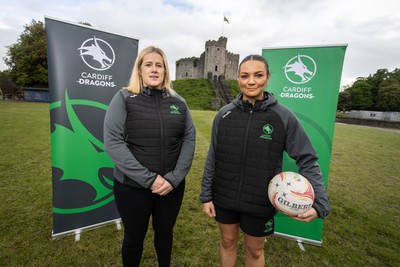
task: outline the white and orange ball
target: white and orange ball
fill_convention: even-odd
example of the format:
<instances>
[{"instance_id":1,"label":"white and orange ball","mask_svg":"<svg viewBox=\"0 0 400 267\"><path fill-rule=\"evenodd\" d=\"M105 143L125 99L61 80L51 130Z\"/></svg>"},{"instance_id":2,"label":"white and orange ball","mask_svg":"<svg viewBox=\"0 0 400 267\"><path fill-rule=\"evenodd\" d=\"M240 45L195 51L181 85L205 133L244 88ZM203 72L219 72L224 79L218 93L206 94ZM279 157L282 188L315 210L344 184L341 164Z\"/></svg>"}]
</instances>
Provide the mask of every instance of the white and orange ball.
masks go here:
<instances>
[{"instance_id":1,"label":"white and orange ball","mask_svg":"<svg viewBox=\"0 0 400 267\"><path fill-rule=\"evenodd\" d=\"M270 182L268 188L268 196L273 206L279 211L287 215L292 216L296 216L307 211L312 208L314 201L314 191L312 186L308 180L300 174L293 172L281 172L273 177Z\"/></svg>"}]
</instances>

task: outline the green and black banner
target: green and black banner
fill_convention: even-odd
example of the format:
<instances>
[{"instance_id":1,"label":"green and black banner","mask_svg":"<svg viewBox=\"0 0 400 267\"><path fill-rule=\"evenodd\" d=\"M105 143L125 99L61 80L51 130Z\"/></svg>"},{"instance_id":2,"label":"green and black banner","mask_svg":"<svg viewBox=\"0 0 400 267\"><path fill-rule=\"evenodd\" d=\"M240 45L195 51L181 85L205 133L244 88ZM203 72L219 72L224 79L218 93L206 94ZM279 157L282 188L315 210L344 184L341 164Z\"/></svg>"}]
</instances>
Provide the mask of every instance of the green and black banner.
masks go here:
<instances>
[{"instance_id":1,"label":"green and black banner","mask_svg":"<svg viewBox=\"0 0 400 267\"><path fill-rule=\"evenodd\" d=\"M118 90L127 85L138 51L138 40L98 30L88 26L70 23L55 19L46 17L45 22L49 78L52 164L53 198L53 237L69 234L78 233L82 230L92 228L119 220L119 215L115 205L112 188L113 184L113 163L104 150L103 137L103 126L104 116L111 99Z\"/></svg>"},{"instance_id":2,"label":"green and black banner","mask_svg":"<svg viewBox=\"0 0 400 267\"><path fill-rule=\"evenodd\" d=\"M301 122L310 138L319 156L319 162L325 183L326 188L328 184L328 180L332 145L339 90L345 53L347 45L333 45L329 46L292 47L284 48L264 48L261 53L268 61L271 74L270 80L266 90L273 93L280 102L293 110ZM299 222L279 213L275 217L275 234L281 236L301 242L317 245L322 245L322 239L323 219L318 219L310 223ZM283 167L283 171L299 172L295 162L285 153Z\"/></svg>"}]
</instances>

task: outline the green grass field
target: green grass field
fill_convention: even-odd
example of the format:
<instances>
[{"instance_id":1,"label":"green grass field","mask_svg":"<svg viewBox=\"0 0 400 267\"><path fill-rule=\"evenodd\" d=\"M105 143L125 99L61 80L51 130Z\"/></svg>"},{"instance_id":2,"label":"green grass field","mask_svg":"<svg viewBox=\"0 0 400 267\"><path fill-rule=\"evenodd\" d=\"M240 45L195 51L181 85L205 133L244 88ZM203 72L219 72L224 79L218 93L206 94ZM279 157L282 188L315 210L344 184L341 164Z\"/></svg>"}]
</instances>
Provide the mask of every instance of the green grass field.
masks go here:
<instances>
[{"instance_id":1,"label":"green grass field","mask_svg":"<svg viewBox=\"0 0 400 267\"><path fill-rule=\"evenodd\" d=\"M304 244L306 251L300 250L296 242L273 236L268 238L265 249L266 259L266 266L400 266L399 250L400 246L400 197L400 134L373 128L352 125L336 124L328 189L333 209L324 224L322 247ZM82 233L80 242L76 242L73 235L52 240L51 236L52 228L52 183L51 179L49 105L44 103L33 103L0 101L0 253L0 266L122 266L120 252L123 231L118 231L115 225L109 225ZM218 252L219 234L216 223L201 212L201 204L198 199L203 168L209 142L211 125L215 112L192 110L197 130L197 142L194 164L188 176L185 198L175 230L175 240L173 250L173 266L219 266ZM149 230L145 244L142 266L157 266L152 240L152 231ZM238 266L244 266L244 246L240 241Z\"/></svg>"}]
</instances>

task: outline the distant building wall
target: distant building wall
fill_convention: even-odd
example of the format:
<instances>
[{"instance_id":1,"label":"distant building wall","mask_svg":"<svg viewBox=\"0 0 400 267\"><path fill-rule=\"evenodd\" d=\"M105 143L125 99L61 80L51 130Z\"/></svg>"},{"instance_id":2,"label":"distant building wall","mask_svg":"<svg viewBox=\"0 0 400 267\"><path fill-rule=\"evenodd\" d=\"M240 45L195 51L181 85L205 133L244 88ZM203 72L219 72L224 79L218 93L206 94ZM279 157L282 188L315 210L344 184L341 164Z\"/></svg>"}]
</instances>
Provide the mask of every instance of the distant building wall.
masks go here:
<instances>
[{"instance_id":1,"label":"distant building wall","mask_svg":"<svg viewBox=\"0 0 400 267\"><path fill-rule=\"evenodd\" d=\"M50 102L49 92L48 89L44 88L25 88L23 89L24 99L25 101L34 102Z\"/></svg>"}]
</instances>

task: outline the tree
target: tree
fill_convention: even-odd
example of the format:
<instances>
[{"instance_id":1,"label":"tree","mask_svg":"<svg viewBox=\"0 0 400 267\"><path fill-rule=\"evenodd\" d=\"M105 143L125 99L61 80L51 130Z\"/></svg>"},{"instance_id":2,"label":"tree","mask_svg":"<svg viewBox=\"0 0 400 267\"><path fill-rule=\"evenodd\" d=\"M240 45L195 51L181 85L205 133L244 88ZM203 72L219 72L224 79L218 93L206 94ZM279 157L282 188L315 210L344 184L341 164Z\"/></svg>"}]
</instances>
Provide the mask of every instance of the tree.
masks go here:
<instances>
[{"instance_id":1,"label":"tree","mask_svg":"<svg viewBox=\"0 0 400 267\"><path fill-rule=\"evenodd\" d=\"M384 86L382 86L379 90L377 98L377 106L380 110L385 111L400 111L400 83L394 80L394 82L392 83L388 83Z\"/></svg>"},{"instance_id":2,"label":"tree","mask_svg":"<svg viewBox=\"0 0 400 267\"><path fill-rule=\"evenodd\" d=\"M400 83L400 69L398 68L395 69L391 72L389 73L389 77L396 80Z\"/></svg>"},{"instance_id":3,"label":"tree","mask_svg":"<svg viewBox=\"0 0 400 267\"><path fill-rule=\"evenodd\" d=\"M12 99L21 97L21 95L22 93L20 88L12 81L11 74L7 72L0 72L0 88L3 94L6 98L12 98Z\"/></svg>"},{"instance_id":4,"label":"tree","mask_svg":"<svg viewBox=\"0 0 400 267\"><path fill-rule=\"evenodd\" d=\"M356 110L368 110L372 108L374 103L373 100L371 90L372 86L367 83L366 81L362 80L357 80L353 85L352 87L345 91L349 91L349 92L351 96L351 100L352 108Z\"/></svg>"},{"instance_id":5,"label":"tree","mask_svg":"<svg viewBox=\"0 0 400 267\"><path fill-rule=\"evenodd\" d=\"M375 74L371 76L371 74L366 80L366 81L371 87L371 93L372 99L374 104L371 107L371 109L375 110L376 108L376 100L380 86L380 84L384 81L389 77L389 73L388 69L378 69L376 73Z\"/></svg>"},{"instance_id":6,"label":"tree","mask_svg":"<svg viewBox=\"0 0 400 267\"><path fill-rule=\"evenodd\" d=\"M13 44L8 47L7 56L4 60L9 69L10 74L11 73L16 84L23 87L28 87L38 85L47 87L48 79L46 45L46 40L44 24L39 21L32 20L30 25L24 25L24 31L18 38L17 43Z\"/></svg>"},{"instance_id":7,"label":"tree","mask_svg":"<svg viewBox=\"0 0 400 267\"><path fill-rule=\"evenodd\" d=\"M351 109L352 108L351 99L351 95L349 91L347 90L344 91L339 93L338 104L338 110L345 111L347 111Z\"/></svg>"},{"instance_id":8,"label":"tree","mask_svg":"<svg viewBox=\"0 0 400 267\"><path fill-rule=\"evenodd\" d=\"M400 83L400 81L397 80L391 76L388 77L388 78L382 81L379 85L379 89L378 91L383 87L384 87L394 84Z\"/></svg>"}]
</instances>

